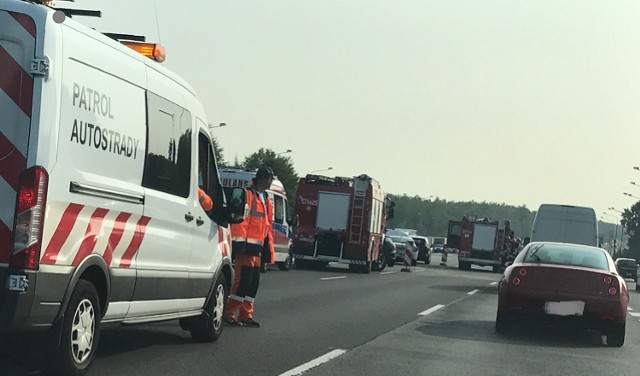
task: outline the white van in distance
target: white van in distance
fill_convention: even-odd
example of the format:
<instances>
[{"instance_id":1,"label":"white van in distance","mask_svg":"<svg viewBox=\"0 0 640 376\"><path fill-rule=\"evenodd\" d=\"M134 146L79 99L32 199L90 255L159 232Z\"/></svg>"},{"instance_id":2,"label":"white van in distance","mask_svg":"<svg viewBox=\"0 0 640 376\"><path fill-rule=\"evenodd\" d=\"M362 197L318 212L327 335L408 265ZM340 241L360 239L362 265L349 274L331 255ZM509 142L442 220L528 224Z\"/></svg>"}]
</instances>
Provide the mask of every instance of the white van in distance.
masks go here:
<instances>
[{"instance_id":1,"label":"white van in distance","mask_svg":"<svg viewBox=\"0 0 640 376\"><path fill-rule=\"evenodd\" d=\"M542 204L537 211L532 228L530 242L543 241L570 243L580 244L598 247L599 238L596 214L594 208L576 206L552 204Z\"/></svg>"}]
</instances>

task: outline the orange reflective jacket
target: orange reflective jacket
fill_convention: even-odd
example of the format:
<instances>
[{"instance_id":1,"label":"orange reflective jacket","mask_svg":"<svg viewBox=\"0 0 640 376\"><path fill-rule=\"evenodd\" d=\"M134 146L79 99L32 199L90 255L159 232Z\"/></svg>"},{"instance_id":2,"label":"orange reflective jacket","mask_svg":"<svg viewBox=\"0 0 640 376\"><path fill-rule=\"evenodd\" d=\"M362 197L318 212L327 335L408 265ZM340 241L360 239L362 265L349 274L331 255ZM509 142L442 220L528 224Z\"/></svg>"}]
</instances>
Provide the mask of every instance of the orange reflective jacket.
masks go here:
<instances>
[{"instance_id":1,"label":"orange reflective jacket","mask_svg":"<svg viewBox=\"0 0 640 376\"><path fill-rule=\"evenodd\" d=\"M261 255L262 249L265 244L265 240L268 239L270 260L262 260L271 264L274 260L274 254L272 220L273 211L272 204L267 194L265 191L266 204L261 198L259 193L252 187L248 187L246 201L249 208L249 214L242 223L231 225L232 245L233 252L237 254L245 254L255 256Z\"/></svg>"}]
</instances>

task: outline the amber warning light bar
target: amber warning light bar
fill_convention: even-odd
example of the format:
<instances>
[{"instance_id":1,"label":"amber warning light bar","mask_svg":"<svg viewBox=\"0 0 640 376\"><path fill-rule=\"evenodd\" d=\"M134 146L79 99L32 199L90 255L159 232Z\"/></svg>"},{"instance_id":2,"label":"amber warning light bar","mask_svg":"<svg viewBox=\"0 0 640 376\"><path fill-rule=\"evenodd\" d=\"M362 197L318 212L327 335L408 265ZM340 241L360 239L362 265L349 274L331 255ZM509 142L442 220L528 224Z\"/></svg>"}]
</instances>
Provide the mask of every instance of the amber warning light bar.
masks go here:
<instances>
[{"instance_id":1,"label":"amber warning light bar","mask_svg":"<svg viewBox=\"0 0 640 376\"><path fill-rule=\"evenodd\" d=\"M165 61L166 57L166 52L164 47L160 44L148 43L135 42L127 41L121 41L122 44L134 50L143 55L156 61L161 63Z\"/></svg>"}]
</instances>

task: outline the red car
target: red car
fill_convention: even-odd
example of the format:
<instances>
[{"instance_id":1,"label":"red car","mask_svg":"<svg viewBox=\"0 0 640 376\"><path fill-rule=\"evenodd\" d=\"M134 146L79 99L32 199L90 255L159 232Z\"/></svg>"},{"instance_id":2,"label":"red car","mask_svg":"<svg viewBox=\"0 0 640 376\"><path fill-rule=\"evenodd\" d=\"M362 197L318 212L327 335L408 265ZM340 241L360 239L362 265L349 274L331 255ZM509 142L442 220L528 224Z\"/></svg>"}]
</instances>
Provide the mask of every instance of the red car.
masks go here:
<instances>
[{"instance_id":1,"label":"red car","mask_svg":"<svg viewBox=\"0 0 640 376\"><path fill-rule=\"evenodd\" d=\"M535 242L528 245L520 252L512 264L505 271L499 284L498 308L495 328L498 333L507 333L515 319L520 318L542 323L577 324L600 331L607 336L607 346L622 347L625 339L625 327L629 297L625 281L617 272L614 262L606 251L599 248L575 244L544 242Z\"/></svg>"}]
</instances>

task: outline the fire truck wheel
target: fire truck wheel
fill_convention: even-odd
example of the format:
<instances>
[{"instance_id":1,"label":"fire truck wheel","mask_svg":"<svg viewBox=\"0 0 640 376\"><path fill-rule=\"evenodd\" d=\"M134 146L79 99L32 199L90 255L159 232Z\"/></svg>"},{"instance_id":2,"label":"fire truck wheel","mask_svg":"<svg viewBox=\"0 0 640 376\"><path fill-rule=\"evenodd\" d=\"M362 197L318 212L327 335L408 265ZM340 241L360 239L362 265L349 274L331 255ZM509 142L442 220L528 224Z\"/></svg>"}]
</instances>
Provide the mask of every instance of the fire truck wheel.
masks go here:
<instances>
[{"instance_id":1,"label":"fire truck wheel","mask_svg":"<svg viewBox=\"0 0 640 376\"><path fill-rule=\"evenodd\" d=\"M216 342L220 337L223 330L223 320L228 294L227 283L222 273L216 281L208 303L203 314L195 319L191 325L190 332L193 339L198 342Z\"/></svg>"},{"instance_id":2,"label":"fire truck wheel","mask_svg":"<svg viewBox=\"0 0 640 376\"><path fill-rule=\"evenodd\" d=\"M70 375L80 375L86 372L95 354L100 334L100 325L101 309L97 292L93 284L88 281L80 279L74 289L62 320L62 330L59 344L52 354L53 368L61 374Z\"/></svg>"}]
</instances>

